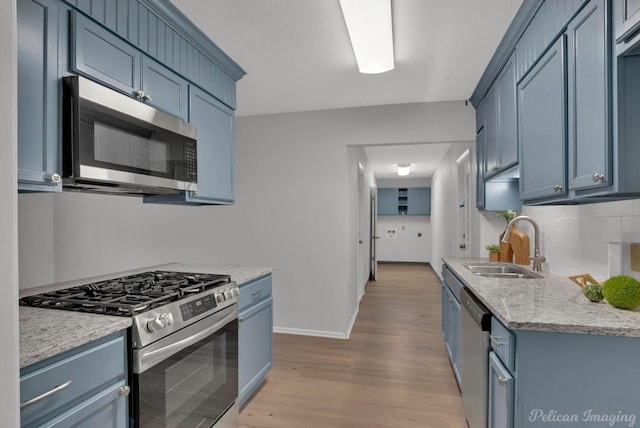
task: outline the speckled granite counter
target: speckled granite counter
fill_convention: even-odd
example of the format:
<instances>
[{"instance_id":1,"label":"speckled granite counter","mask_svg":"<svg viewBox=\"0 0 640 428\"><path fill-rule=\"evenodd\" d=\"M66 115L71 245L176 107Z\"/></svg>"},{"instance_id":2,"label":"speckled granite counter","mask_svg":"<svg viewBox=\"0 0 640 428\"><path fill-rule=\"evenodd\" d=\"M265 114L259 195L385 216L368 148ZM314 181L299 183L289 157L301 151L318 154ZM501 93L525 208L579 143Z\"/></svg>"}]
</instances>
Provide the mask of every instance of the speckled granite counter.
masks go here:
<instances>
[{"instance_id":1,"label":"speckled granite counter","mask_svg":"<svg viewBox=\"0 0 640 428\"><path fill-rule=\"evenodd\" d=\"M19 316L20 344L20 367L25 367L73 348L108 335L114 332L130 327L132 322L130 318L120 317L20 306ZM186 272L227 274L240 285L273 272L275 268L264 266L248 266L207 263L181 263L177 262L111 274L20 290L20 297L61 289L152 270L169 270Z\"/></svg>"},{"instance_id":2,"label":"speckled granite counter","mask_svg":"<svg viewBox=\"0 0 640 428\"><path fill-rule=\"evenodd\" d=\"M20 335L19 339L20 353L20 367L22 368L113 333L130 327L132 323L131 318L92 314L19 306L19 323Z\"/></svg>"},{"instance_id":3,"label":"speckled granite counter","mask_svg":"<svg viewBox=\"0 0 640 428\"><path fill-rule=\"evenodd\" d=\"M511 329L603 335L640 337L640 311L630 311L613 308L606 302L594 303L587 300L579 287L565 277L557 276L547 272L540 272L544 278L536 279L503 279L478 276L467 269L465 265L473 263L487 263L488 259L457 258L446 257L442 261L448 265L455 274L490 310L504 325Z\"/></svg>"}]
</instances>

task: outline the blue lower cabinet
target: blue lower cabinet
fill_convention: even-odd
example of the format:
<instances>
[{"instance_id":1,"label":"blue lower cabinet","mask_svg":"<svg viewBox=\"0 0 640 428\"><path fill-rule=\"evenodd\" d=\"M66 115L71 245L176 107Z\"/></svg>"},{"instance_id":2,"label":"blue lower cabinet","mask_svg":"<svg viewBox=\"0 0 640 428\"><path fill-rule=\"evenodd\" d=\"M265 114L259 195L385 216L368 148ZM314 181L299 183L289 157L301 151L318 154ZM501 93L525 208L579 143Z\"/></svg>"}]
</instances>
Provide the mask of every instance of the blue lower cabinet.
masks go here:
<instances>
[{"instance_id":1,"label":"blue lower cabinet","mask_svg":"<svg viewBox=\"0 0 640 428\"><path fill-rule=\"evenodd\" d=\"M120 332L84 345L22 369L20 375L21 427L66 427L70 426L87 427L120 427L124 428L128 426L128 401L126 341L125 332Z\"/></svg>"},{"instance_id":2,"label":"blue lower cabinet","mask_svg":"<svg viewBox=\"0 0 640 428\"><path fill-rule=\"evenodd\" d=\"M267 373L272 368L273 354L273 300L271 296L271 275L240 286L239 331L239 404L243 405L263 382Z\"/></svg>"}]
</instances>

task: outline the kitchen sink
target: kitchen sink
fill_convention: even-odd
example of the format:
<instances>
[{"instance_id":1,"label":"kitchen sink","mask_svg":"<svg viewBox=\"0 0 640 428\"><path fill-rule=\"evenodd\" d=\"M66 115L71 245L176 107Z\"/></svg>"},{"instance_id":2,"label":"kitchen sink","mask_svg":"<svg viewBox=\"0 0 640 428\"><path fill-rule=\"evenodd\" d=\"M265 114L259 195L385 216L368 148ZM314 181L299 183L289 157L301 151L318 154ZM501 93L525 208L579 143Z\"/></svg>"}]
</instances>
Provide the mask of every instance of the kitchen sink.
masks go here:
<instances>
[{"instance_id":1,"label":"kitchen sink","mask_svg":"<svg viewBox=\"0 0 640 428\"><path fill-rule=\"evenodd\" d=\"M498 278L532 279L542 278L542 276L517 265L503 264L472 264L464 266L473 273L480 276Z\"/></svg>"}]
</instances>

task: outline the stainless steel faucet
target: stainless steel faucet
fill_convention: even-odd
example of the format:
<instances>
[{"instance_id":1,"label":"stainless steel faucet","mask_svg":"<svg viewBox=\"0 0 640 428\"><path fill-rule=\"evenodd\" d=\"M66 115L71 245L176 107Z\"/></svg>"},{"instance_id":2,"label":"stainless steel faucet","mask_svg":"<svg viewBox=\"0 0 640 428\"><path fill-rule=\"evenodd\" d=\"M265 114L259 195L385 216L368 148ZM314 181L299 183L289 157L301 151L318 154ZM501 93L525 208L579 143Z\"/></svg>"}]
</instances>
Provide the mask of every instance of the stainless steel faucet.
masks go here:
<instances>
[{"instance_id":1,"label":"stainless steel faucet","mask_svg":"<svg viewBox=\"0 0 640 428\"><path fill-rule=\"evenodd\" d=\"M540 254L540 238L539 227L537 223L531 218L527 216L518 216L509 222L506 228L502 241L504 243L509 243L509 237L512 226L516 223L521 220L525 220L532 224L534 231L534 256L531 258L533 262L533 271L542 271L542 267L541 264L546 261L546 258Z\"/></svg>"}]
</instances>

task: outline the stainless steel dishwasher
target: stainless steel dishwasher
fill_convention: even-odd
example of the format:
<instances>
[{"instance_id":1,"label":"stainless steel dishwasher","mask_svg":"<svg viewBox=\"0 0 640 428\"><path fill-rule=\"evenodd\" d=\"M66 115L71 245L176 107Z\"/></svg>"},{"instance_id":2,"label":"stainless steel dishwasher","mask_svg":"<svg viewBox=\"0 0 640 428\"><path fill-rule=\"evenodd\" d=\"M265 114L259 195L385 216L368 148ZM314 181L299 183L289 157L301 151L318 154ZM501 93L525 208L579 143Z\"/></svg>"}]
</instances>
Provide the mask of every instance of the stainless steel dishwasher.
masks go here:
<instances>
[{"instance_id":1,"label":"stainless steel dishwasher","mask_svg":"<svg viewBox=\"0 0 640 428\"><path fill-rule=\"evenodd\" d=\"M491 321L491 312L465 287L460 290L461 312L461 387L463 407L469 428L487 428L488 394L488 358L490 350L489 336Z\"/></svg>"}]
</instances>

